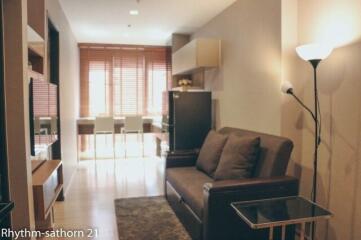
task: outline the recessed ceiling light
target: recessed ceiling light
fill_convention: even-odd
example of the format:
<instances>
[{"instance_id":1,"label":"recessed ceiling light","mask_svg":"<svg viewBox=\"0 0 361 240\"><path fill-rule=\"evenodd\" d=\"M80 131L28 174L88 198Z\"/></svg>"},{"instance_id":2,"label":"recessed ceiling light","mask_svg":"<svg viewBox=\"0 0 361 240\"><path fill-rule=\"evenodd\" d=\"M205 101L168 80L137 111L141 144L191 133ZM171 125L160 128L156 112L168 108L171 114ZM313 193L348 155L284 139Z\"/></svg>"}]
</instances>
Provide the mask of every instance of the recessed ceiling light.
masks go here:
<instances>
[{"instance_id":1,"label":"recessed ceiling light","mask_svg":"<svg viewBox=\"0 0 361 240\"><path fill-rule=\"evenodd\" d=\"M139 11L137 10L130 10L129 13L131 15L136 16L134 15L139 15Z\"/></svg>"}]
</instances>

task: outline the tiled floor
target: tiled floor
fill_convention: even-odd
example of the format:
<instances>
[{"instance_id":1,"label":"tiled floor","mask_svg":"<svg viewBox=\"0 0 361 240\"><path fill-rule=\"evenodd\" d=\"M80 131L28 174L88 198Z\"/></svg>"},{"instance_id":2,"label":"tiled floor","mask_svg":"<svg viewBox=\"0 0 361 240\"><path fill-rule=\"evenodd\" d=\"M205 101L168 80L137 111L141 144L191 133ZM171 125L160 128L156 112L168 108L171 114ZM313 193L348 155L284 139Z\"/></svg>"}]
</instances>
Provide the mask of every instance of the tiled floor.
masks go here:
<instances>
[{"instance_id":1,"label":"tiled floor","mask_svg":"<svg viewBox=\"0 0 361 240\"><path fill-rule=\"evenodd\" d=\"M55 208L55 224L56 229L71 230L79 230L96 229L98 232L98 238L92 238L85 237L82 239L93 239L112 240L118 239L115 216L114 199L119 198L129 198L134 197L163 195L164 160L155 156L153 157L137 157L119 158L115 160L97 160L96 164L93 160L80 161L79 166L66 197L66 201L56 203ZM78 238L63 238L66 239L80 239Z\"/></svg>"},{"instance_id":2,"label":"tiled floor","mask_svg":"<svg viewBox=\"0 0 361 240\"><path fill-rule=\"evenodd\" d=\"M142 147L143 145L141 139L142 139L141 135L135 134L127 134L126 138L121 134L115 134L115 149L113 153L113 142L111 134L105 134L103 135L97 135L96 139L97 158L108 159L113 158L113 154L115 153L116 158L120 157L124 158L125 154L129 157L141 156L143 151ZM95 155L94 154L95 145L94 138L94 134L84 135L78 137L79 145L79 155L80 159L93 159ZM144 143L144 156L154 156L156 151L155 135L151 133L146 133L143 135ZM125 149L125 144L126 146L126 152Z\"/></svg>"}]
</instances>

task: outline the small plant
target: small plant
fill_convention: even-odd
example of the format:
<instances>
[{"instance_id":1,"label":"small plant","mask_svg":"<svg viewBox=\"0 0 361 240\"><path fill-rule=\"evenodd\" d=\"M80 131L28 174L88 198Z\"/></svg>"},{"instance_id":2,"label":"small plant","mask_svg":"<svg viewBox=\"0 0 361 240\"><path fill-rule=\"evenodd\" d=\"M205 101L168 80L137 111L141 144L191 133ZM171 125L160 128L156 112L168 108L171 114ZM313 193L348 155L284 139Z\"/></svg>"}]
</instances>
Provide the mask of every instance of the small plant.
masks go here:
<instances>
[{"instance_id":1,"label":"small plant","mask_svg":"<svg viewBox=\"0 0 361 240\"><path fill-rule=\"evenodd\" d=\"M192 85L192 81L188 79L182 79L178 81L178 85L183 87L187 87Z\"/></svg>"}]
</instances>

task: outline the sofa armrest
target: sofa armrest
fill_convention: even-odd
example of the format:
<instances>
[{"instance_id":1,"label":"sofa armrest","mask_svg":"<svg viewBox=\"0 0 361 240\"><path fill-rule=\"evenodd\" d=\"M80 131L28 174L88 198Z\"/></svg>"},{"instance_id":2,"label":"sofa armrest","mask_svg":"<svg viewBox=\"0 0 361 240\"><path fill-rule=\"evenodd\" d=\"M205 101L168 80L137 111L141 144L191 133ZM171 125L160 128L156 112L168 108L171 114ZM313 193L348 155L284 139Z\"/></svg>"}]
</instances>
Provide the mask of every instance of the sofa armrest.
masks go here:
<instances>
[{"instance_id":1,"label":"sofa armrest","mask_svg":"<svg viewBox=\"0 0 361 240\"><path fill-rule=\"evenodd\" d=\"M198 158L198 152L191 152L193 153L182 154L168 153L166 157L166 168L182 167L186 167L195 166L197 158Z\"/></svg>"},{"instance_id":2,"label":"sofa armrest","mask_svg":"<svg viewBox=\"0 0 361 240\"><path fill-rule=\"evenodd\" d=\"M294 177L286 176L281 177L263 178L243 179L227 180L217 181L210 183L206 183L204 186L204 190L209 194L231 192L229 191L256 192L262 192L266 191L266 192L275 190L275 188L287 190L290 190L290 192L298 192L298 179Z\"/></svg>"},{"instance_id":3,"label":"sofa armrest","mask_svg":"<svg viewBox=\"0 0 361 240\"><path fill-rule=\"evenodd\" d=\"M239 236L243 236L246 239L254 239L254 234L265 234L266 237L268 233L257 232L249 227L244 221L243 223L230 205L232 202L256 200L270 198L293 196L298 195L298 179L287 176L282 177L262 178L217 181L210 183L206 183L203 190L204 194L203 229L203 233L204 239L215 240L220 239L239 239ZM260 237L256 239L265 239L267 238ZM294 238L286 238L290 240Z\"/></svg>"}]
</instances>

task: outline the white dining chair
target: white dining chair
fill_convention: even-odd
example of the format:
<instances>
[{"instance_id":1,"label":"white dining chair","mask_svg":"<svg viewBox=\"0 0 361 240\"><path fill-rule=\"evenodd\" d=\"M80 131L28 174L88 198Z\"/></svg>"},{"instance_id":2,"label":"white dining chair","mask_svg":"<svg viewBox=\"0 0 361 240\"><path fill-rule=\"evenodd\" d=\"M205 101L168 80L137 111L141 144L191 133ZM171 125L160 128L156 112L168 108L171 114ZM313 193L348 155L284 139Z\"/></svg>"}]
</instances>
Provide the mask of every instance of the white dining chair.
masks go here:
<instances>
[{"instance_id":1,"label":"white dining chair","mask_svg":"<svg viewBox=\"0 0 361 240\"><path fill-rule=\"evenodd\" d=\"M58 140L58 134L57 136L58 132L57 121L58 120L56 116L52 116L50 120L50 133L51 141L54 142L57 140Z\"/></svg>"},{"instance_id":2,"label":"white dining chair","mask_svg":"<svg viewBox=\"0 0 361 240\"><path fill-rule=\"evenodd\" d=\"M142 143L142 156L144 156L144 142L143 123L143 119L141 115L137 115L133 116L126 116L124 120L124 127L120 129L123 136L124 142L125 159L127 156L127 139L126 134L129 133L135 133L139 134L137 135L137 139L139 135L141 135Z\"/></svg>"},{"instance_id":3,"label":"white dining chair","mask_svg":"<svg viewBox=\"0 0 361 240\"><path fill-rule=\"evenodd\" d=\"M115 135L114 118L112 117L99 117L99 116L95 118L94 135L94 158L96 162L97 154L96 138L98 134L107 134L111 133L112 134L113 146L113 158L115 161Z\"/></svg>"},{"instance_id":4,"label":"white dining chair","mask_svg":"<svg viewBox=\"0 0 361 240\"><path fill-rule=\"evenodd\" d=\"M53 117L55 116L51 117L50 123L51 135L56 134L57 134L58 131L57 126L57 117Z\"/></svg>"}]
</instances>

